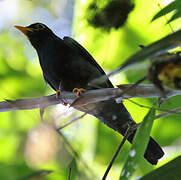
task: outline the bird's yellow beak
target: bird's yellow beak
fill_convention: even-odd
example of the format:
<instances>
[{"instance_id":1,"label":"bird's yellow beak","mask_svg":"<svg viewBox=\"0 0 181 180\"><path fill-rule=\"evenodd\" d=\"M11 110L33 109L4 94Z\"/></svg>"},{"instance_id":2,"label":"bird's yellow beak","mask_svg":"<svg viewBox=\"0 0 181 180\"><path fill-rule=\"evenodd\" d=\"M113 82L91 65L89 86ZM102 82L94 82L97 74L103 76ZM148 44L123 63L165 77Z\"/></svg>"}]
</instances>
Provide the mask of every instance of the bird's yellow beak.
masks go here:
<instances>
[{"instance_id":1,"label":"bird's yellow beak","mask_svg":"<svg viewBox=\"0 0 181 180\"><path fill-rule=\"evenodd\" d=\"M13 26L19 30L27 36L28 32L33 32L33 28L26 27L18 26Z\"/></svg>"}]
</instances>

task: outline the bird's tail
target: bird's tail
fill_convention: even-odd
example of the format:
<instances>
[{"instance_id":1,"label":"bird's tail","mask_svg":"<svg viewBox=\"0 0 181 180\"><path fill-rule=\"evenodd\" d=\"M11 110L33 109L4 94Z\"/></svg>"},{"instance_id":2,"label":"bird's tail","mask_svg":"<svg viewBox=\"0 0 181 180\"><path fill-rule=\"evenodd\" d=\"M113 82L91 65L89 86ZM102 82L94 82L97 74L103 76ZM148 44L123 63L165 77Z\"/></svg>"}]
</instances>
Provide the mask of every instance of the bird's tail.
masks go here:
<instances>
[{"instance_id":1,"label":"bird's tail","mask_svg":"<svg viewBox=\"0 0 181 180\"><path fill-rule=\"evenodd\" d=\"M124 136L125 133L129 125L134 125L136 124L133 120L131 116L127 110L122 103L116 103L115 100L109 100L107 101L100 102L93 104L91 104L93 108L92 109L92 110L88 113L93 115L99 119L105 124L111 128L118 132ZM152 138L150 136L150 140L149 142L146 150L144 156L148 162L155 165L158 161L164 154L163 150L162 149L158 143ZM131 144L134 137L136 131L135 131L129 136L128 140ZM89 105L87 105L88 109L90 108Z\"/></svg>"},{"instance_id":2,"label":"bird's tail","mask_svg":"<svg viewBox=\"0 0 181 180\"><path fill-rule=\"evenodd\" d=\"M144 155L145 159L149 162L154 165L156 165L158 161L162 156L163 158L164 153L162 149L158 143L151 137L150 136L149 144L148 142L147 148ZM134 132L129 136L128 140L131 144L132 142L132 141L136 132L136 131Z\"/></svg>"}]
</instances>

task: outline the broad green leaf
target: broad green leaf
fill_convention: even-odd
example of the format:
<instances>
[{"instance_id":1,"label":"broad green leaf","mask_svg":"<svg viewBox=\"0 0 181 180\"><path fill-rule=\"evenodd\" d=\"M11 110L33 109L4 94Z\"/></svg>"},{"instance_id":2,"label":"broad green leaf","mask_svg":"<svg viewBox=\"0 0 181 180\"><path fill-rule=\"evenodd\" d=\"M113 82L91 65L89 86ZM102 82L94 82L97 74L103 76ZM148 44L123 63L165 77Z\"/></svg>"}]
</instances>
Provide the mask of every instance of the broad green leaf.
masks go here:
<instances>
[{"instance_id":1,"label":"broad green leaf","mask_svg":"<svg viewBox=\"0 0 181 180\"><path fill-rule=\"evenodd\" d=\"M151 130L155 116L155 110L156 109L152 108L145 117L143 121L137 131L133 140L133 144L126 161L124 165L121 173L120 180L129 180L138 167L138 165L140 158L144 155L149 139ZM141 142L143 143L140 143Z\"/></svg>"},{"instance_id":2,"label":"broad green leaf","mask_svg":"<svg viewBox=\"0 0 181 180\"><path fill-rule=\"evenodd\" d=\"M178 31L171 34L149 45L136 53L129 58L123 63L121 67L117 69L117 71L135 63L144 61L145 60L159 55L163 54L169 50L177 47L181 45L181 30L178 30ZM116 73L116 70L115 71Z\"/></svg>"},{"instance_id":3,"label":"broad green leaf","mask_svg":"<svg viewBox=\"0 0 181 180\"><path fill-rule=\"evenodd\" d=\"M181 17L181 9L180 11L176 11L175 13L170 19L167 23L169 23L174 20L176 20L176 19ZM181 6L181 5L180 4L180 6Z\"/></svg>"},{"instance_id":4,"label":"broad green leaf","mask_svg":"<svg viewBox=\"0 0 181 180\"><path fill-rule=\"evenodd\" d=\"M152 179L157 180L176 180L180 179L181 175L180 166L181 168L181 156L178 157L164 165L157 169L151 172L140 179L141 180L154 180Z\"/></svg>"},{"instance_id":5,"label":"broad green leaf","mask_svg":"<svg viewBox=\"0 0 181 180\"><path fill-rule=\"evenodd\" d=\"M151 21L153 21L157 19L162 16L163 16L176 9L177 9L177 6L181 4L180 3L181 1L177 1L177 0L173 2L172 2L162 9L155 15Z\"/></svg>"},{"instance_id":6,"label":"broad green leaf","mask_svg":"<svg viewBox=\"0 0 181 180\"><path fill-rule=\"evenodd\" d=\"M68 180L69 177L71 180L77 179L75 178L78 177L79 173L77 167L76 161L74 158L69 165L67 169L67 180Z\"/></svg>"}]
</instances>

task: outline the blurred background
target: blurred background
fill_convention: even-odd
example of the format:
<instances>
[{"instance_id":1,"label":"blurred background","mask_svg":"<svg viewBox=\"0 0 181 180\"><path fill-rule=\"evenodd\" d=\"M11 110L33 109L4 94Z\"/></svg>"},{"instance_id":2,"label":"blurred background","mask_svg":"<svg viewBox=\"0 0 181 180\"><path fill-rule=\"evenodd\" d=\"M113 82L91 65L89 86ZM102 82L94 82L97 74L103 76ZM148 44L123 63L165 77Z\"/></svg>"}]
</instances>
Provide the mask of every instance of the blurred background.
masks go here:
<instances>
[{"instance_id":1,"label":"blurred background","mask_svg":"<svg viewBox=\"0 0 181 180\"><path fill-rule=\"evenodd\" d=\"M120 65L127 58L140 49L139 45L147 45L163 37L172 32L172 30L166 22L170 14L153 22L151 20L155 14L163 7L171 1L163 0L149 0L145 1L139 0L132 1L116 0L111 4L111 0L0 0L0 100L39 97L55 93L50 87L45 84L36 53L24 35L14 28L14 25L28 25L36 22L40 22L44 23L52 29L59 37L70 36L74 38L87 49L103 68L107 73ZM102 177L116 149L121 141L122 137L93 117L88 115L71 125L61 130L59 135L54 130L52 124L56 124L57 128L63 125L82 114L76 110L60 105L46 109L45 116L45 122L41 122L39 110L14 111L0 113L0 179L12 180L17 179L39 179L62 180L67 179L71 168L71 179L98 179ZM181 133L180 129L181 123L179 114L175 115L173 114L155 121L151 134L164 149L165 155L161 160L156 167L160 166L172 159L181 153ZM138 80L146 74L149 64L149 62L138 64L110 78L114 85L132 83ZM130 145L127 142L122 149L107 179L117 179L119 175ZM140 122L144 117L149 109L141 107L128 101L123 101L135 121ZM161 105L162 109L171 109L180 106L181 98L178 96L167 100ZM150 165L143 159L140 163L140 168L136 172L135 177L139 177L151 171L154 167ZM154 99L133 98L133 100L139 104L151 107ZM180 18L170 24L175 32L180 27Z\"/></svg>"}]
</instances>

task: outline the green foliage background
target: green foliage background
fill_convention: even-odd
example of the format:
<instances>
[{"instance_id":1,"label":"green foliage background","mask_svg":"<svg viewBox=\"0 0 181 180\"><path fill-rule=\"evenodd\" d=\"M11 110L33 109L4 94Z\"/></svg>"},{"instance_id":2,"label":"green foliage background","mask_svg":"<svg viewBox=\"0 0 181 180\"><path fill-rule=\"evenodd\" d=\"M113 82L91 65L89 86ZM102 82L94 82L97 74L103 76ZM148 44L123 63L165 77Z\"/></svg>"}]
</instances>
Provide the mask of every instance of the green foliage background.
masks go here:
<instances>
[{"instance_id":1,"label":"green foliage background","mask_svg":"<svg viewBox=\"0 0 181 180\"><path fill-rule=\"evenodd\" d=\"M70 149L66 147L61 137L60 138L62 149L59 153L56 160L34 169L26 163L24 156L24 148L27 136L29 131L41 123L39 114L39 110L29 110L25 111L17 111L0 113L0 179L12 180L23 178L36 171L43 169L53 170L53 172L46 176L46 179L68 179L68 173L69 167L72 167L72 179L93 179L85 166L80 163L80 157L81 157L98 177L102 177L105 170L122 138L121 136L101 123L93 117L87 116L69 127L62 130L62 132L79 155L79 157L75 157ZM56 5L62 6L62 13L65 9L61 0L49 1L41 1L5 0L0 2L0 9L9 8L15 3L19 10L14 19L8 20L1 29L0 36L0 100L36 97L42 96L54 93L44 82L38 60L35 52L24 36L15 30L13 26L23 24L27 25L35 21L42 21L48 24L47 20L40 18L33 18L34 10L38 7L44 9L50 14L54 22L62 15L57 13ZM119 66L123 61L139 49L140 44L146 45L159 39L172 32L166 23L165 16L151 23L152 17L161 9L157 6L158 1L150 0L145 1L139 0L134 0L135 8L129 15L128 19L125 25L119 29L112 29L108 32L101 29L96 29L88 24L85 18L87 15L87 8L91 0L87 1L83 0L76 0L74 12L72 36L86 48L106 71L108 72ZM155 120L151 135L158 141L160 145L164 147L165 157L160 161L156 167L160 166L180 154L180 141L181 133L180 129L181 123L179 114ZM134 66L110 78L114 84L132 83L144 76L147 71L148 63L142 63ZM57 112L59 116L58 123L62 124L76 117L81 113L59 106L50 108L46 112L46 120L52 122L52 114ZM115 179L119 177L121 169L130 145L126 142L109 175L109 179ZM134 120L138 122L142 121L149 109L143 108L127 101L125 103ZM141 176L151 171L154 167L149 165L143 158L136 172L135 177ZM170 99L163 103L161 109L171 109L180 106L181 97L177 96ZM155 99L146 99L136 98L133 100L143 105L147 105L151 107ZM171 23L173 30L180 29L180 19ZM8 7L6 7L1 3L9 2ZM66 2L71 4L71 1ZM160 0L159 3L164 3Z\"/></svg>"}]
</instances>

